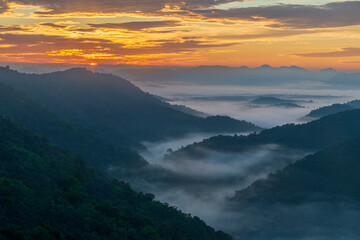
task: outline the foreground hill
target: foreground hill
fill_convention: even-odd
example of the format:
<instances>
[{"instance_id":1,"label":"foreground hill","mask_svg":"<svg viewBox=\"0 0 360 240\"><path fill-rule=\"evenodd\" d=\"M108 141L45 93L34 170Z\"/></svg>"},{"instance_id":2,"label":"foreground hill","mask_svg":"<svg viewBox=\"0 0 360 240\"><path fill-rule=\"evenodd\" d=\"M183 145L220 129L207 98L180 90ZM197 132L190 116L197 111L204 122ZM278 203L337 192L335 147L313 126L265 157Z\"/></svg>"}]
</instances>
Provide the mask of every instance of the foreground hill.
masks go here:
<instances>
[{"instance_id":1,"label":"foreground hill","mask_svg":"<svg viewBox=\"0 0 360 240\"><path fill-rule=\"evenodd\" d=\"M150 194L135 193L127 184L112 180L88 167L82 159L72 155L49 143L49 141L20 127L10 120L0 118L0 239L8 240L19 239L73 240L92 239L114 239L135 240L150 239L165 240L169 239L180 240L188 239L197 240L209 239L218 240L232 239L228 235L222 232L216 232L197 217L192 217L164 204L153 200L154 196Z\"/></svg>"},{"instance_id":2,"label":"foreground hill","mask_svg":"<svg viewBox=\"0 0 360 240\"><path fill-rule=\"evenodd\" d=\"M331 148L320 151L290 165L279 171L253 183L249 187L237 192L230 202L239 214L245 214L252 222L252 227L246 226L239 231L238 238L251 239L356 239L360 233L358 226L360 219L360 143L359 138Z\"/></svg>"},{"instance_id":3,"label":"foreground hill","mask_svg":"<svg viewBox=\"0 0 360 240\"><path fill-rule=\"evenodd\" d=\"M175 158L186 155L193 157L200 157L209 150L224 152L239 152L250 149L257 146L267 144L278 144L293 148L301 149L316 150L335 145L340 143L360 136L360 110L352 110L324 117L318 120L303 124L289 124L282 126L264 130L258 134L251 134L247 136L218 136L207 139L201 142L190 145L172 154L171 157Z\"/></svg>"},{"instance_id":4,"label":"foreground hill","mask_svg":"<svg viewBox=\"0 0 360 240\"><path fill-rule=\"evenodd\" d=\"M317 109L313 110L307 115L304 117L309 118L320 118L329 115L339 113L344 111L356 109L360 109L360 100L355 100L342 104L334 104L329 106L321 107Z\"/></svg>"},{"instance_id":5,"label":"foreground hill","mask_svg":"<svg viewBox=\"0 0 360 240\"><path fill-rule=\"evenodd\" d=\"M80 68L40 75L32 74L24 74L5 68L0 68L0 81L23 91L43 104L69 122L89 129L102 139L129 146L133 142L159 140L165 137L174 137L188 133L199 132L235 132L260 130L259 128L247 122L219 116L203 118L172 109L170 105L145 92L123 79L110 74L94 73Z\"/></svg>"},{"instance_id":6,"label":"foreground hill","mask_svg":"<svg viewBox=\"0 0 360 240\"><path fill-rule=\"evenodd\" d=\"M48 138L51 142L75 153L80 154L86 158L92 166L99 168L108 168L110 164L125 168L136 168L147 164L134 150L114 144L107 143L95 137L88 131L65 120L24 93L19 91L16 91L10 87L0 83L0 114L18 122L27 128L39 134Z\"/></svg>"}]
</instances>

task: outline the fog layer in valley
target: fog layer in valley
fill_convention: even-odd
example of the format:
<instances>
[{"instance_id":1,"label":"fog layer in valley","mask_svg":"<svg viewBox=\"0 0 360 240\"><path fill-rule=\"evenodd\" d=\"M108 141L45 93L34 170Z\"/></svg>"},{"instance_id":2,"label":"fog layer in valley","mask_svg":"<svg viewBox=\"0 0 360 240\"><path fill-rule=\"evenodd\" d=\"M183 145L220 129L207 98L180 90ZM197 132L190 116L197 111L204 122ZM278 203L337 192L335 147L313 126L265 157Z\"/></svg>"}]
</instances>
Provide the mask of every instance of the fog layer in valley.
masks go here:
<instances>
[{"instance_id":1,"label":"fog layer in valley","mask_svg":"<svg viewBox=\"0 0 360 240\"><path fill-rule=\"evenodd\" d=\"M201 140L210 135L192 134L180 139L172 140L156 143L144 143L148 150L141 153L151 164L150 170L142 173L138 173L126 179L140 191L144 191L154 193L157 199L175 206L185 212L201 218L213 226L218 229L223 229L231 233L240 226L235 224L239 219L239 213L233 209L229 208L229 203L227 198L233 195L235 191L246 187L259 178L265 178L267 174L282 168L288 164L302 158L310 153L298 150L285 148L279 145L271 144L263 145L242 153L228 153L212 151L207 152L204 157L195 159L187 157L172 159L167 156L169 147L174 150L193 142Z\"/></svg>"},{"instance_id":2,"label":"fog layer in valley","mask_svg":"<svg viewBox=\"0 0 360 240\"><path fill-rule=\"evenodd\" d=\"M327 235L329 226L334 225L340 220L344 222L344 229L350 230L354 227L351 221L360 220L360 214L349 205L343 206L342 210L329 211L330 206L325 203L318 203L294 206L279 206L259 212L255 209L247 209L245 205L241 207L229 200L234 195L235 191L245 188L258 179L265 178L271 172L275 172L289 164L301 159L311 153L304 151L286 148L280 145L270 144L257 147L241 153L231 153L208 151L204 157L195 159L185 156L176 159L166 156L182 147L202 140L217 134L213 134L192 134L176 139L170 139L160 142L147 142L143 143L146 148L141 154L151 165L154 171L150 171L145 174L136 174L127 179L132 184L139 190L154 193L158 200L166 202L177 207L183 211L198 216L214 227L231 233L235 239L242 239L246 237L257 239L282 239L278 236L286 236L292 239L323 239ZM312 110L322 106L338 103L343 103L359 97L360 92L356 91L332 90L320 90L275 88L222 86L145 85L141 87L150 93L166 99L169 103L184 105L207 114L216 115L227 115L235 118L252 122L262 127L268 128L288 123L301 123L306 121L302 118ZM272 97L300 105L295 107L284 105L279 106L265 103L257 104L255 100L262 97ZM352 239L351 234L344 235L346 230L333 229L334 236L347 236ZM266 236L259 236L255 234L258 228L262 228ZM293 224L297 221L302 222L300 227ZM287 221L284 216L292 220Z\"/></svg>"},{"instance_id":3,"label":"fog layer in valley","mask_svg":"<svg viewBox=\"0 0 360 240\"><path fill-rule=\"evenodd\" d=\"M185 85L141 85L141 88L153 94L163 97L172 104L177 104L184 105L202 112L214 115L226 115L238 119L249 121L262 127L267 128L290 123L303 123L302 118L312 110L323 106L335 103L343 103L360 97L360 91L342 90L322 90L277 88L261 87L229 86L207 86ZM289 100L302 107L281 106L261 104L253 104L252 101L260 97L271 97L283 100Z\"/></svg>"}]
</instances>

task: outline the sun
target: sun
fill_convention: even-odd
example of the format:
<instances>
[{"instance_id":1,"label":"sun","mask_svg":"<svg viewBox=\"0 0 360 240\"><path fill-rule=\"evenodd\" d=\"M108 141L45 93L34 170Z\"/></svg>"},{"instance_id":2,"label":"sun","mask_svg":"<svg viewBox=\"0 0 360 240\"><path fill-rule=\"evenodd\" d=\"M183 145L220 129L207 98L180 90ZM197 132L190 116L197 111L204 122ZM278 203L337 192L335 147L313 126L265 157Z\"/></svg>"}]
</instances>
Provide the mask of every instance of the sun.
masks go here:
<instances>
[{"instance_id":1,"label":"sun","mask_svg":"<svg viewBox=\"0 0 360 240\"><path fill-rule=\"evenodd\" d=\"M94 67L98 65L98 63L94 62L89 63L89 65L93 67Z\"/></svg>"}]
</instances>

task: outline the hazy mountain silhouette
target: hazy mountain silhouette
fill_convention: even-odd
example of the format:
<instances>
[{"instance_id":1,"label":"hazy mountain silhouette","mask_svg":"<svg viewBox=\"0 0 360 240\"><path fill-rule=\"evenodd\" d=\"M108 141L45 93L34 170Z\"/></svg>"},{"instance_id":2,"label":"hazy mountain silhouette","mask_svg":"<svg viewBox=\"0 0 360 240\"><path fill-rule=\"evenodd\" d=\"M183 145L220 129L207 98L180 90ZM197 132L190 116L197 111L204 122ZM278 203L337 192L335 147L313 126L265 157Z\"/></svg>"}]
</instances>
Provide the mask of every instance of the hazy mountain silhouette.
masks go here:
<instances>
[{"instance_id":1,"label":"hazy mountain silhouette","mask_svg":"<svg viewBox=\"0 0 360 240\"><path fill-rule=\"evenodd\" d=\"M165 137L174 137L193 132L234 132L259 130L259 128L247 122L220 116L215 116L203 118L175 110L168 104L158 99L152 95L144 92L129 82L123 79L110 74L95 73L80 68L46 74L24 74L5 68L0 68L0 81L23 91L71 123L88 129L104 140L127 146L136 146L136 142L147 140L147 141L163 139Z\"/></svg>"},{"instance_id":2,"label":"hazy mountain silhouette","mask_svg":"<svg viewBox=\"0 0 360 240\"><path fill-rule=\"evenodd\" d=\"M87 130L79 126L76 126L65 120L24 93L13 89L0 83L0 114L18 122L27 128L39 134L47 137L51 142L71 151L74 153L83 155L88 159L91 165L102 168L106 168L113 164L124 167L139 167L147 163L134 151L128 148L113 144L108 143L97 138Z\"/></svg>"},{"instance_id":3,"label":"hazy mountain silhouette","mask_svg":"<svg viewBox=\"0 0 360 240\"><path fill-rule=\"evenodd\" d=\"M318 71L307 70L303 68L295 66L285 67L272 67L268 65L264 65L257 68L239 67L213 66L204 66L184 68L172 68L144 67L129 67L121 66L119 70L112 68L108 70L120 76L123 76L131 80L142 82L150 82L167 83L184 82L192 84L237 85L260 86L272 86L302 84L306 83L311 84L321 85L330 79L336 76L339 72L333 69L326 69Z\"/></svg>"}]
</instances>

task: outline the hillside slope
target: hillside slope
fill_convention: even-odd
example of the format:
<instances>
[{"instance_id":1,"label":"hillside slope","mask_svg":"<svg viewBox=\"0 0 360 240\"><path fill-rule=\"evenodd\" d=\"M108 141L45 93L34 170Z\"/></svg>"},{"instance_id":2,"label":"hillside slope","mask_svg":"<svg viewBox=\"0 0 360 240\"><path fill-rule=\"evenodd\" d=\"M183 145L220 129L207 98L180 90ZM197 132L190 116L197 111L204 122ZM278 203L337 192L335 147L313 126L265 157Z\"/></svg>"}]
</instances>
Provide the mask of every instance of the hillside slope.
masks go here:
<instances>
[{"instance_id":1,"label":"hillside slope","mask_svg":"<svg viewBox=\"0 0 360 240\"><path fill-rule=\"evenodd\" d=\"M87 70L78 68L65 71L39 75L33 74L24 74L5 68L0 68L0 82L10 85L25 92L71 123L88 128L102 139L128 146L133 142L159 140L165 137L176 137L187 133L200 132L235 132L260 130L259 128L248 122L216 116L205 118L201 118L172 109L168 104L145 92L123 79L110 74L93 73Z\"/></svg>"},{"instance_id":2,"label":"hillside slope","mask_svg":"<svg viewBox=\"0 0 360 240\"><path fill-rule=\"evenodd\" d=\"M64 148L74 153L83 155L89 162L93 166L101 168L106 168L110 165L115 165L128 168L144 166L147 163L137 153L128 148L113 144L100 140L88 131L70 123L22 92L16 91L10 87L0 83L0 114L16 121L20 123L27 128L35 132L48 138L51 142Z\"/></svg>"},{"instance_id":3,"label":"hillside slope","mask_svg":"<svg viewBox=\"0 0 360 240\"><path fill-rule=\"evenodd\" d=\"M253 147L266 144L279 144L290 148L305 149L312 151L335 145L340 143L360 136L360 110L351 110L328 116L305 124L289 124L261 131L259 134L251 134L247 136L216 136L205 140L199 143L192 144L173 153L171 157L175 158L186 155L193 157L201 157L206 151L210 150L224 152L240 152L251 149Z\"/></svg>"},{"instance_id":4,"label":"hillside slope","mask_svg":"<svg viewBox=\"0 0 360 240\"><path fill-rule=\"evenodd\" d=\"M328 106L321 107L317 109L313 110L308 114L304 117L315 118L320 118L329 115L339 113L344 111L356 109L360 109L360 100L355 100L342 104L335 104Z\"/></svg>"},{"instance_id":5,"label":"hillside slope","mask_svg":"<svg viewBox=\"0 0 360 240\"><path fill-rule=\"evenodd\" d=\"M258 180L247 188L237 192L233 198L229 201L229 205L241 216L252 220L250 224L239 227L238 237L246 239L356 239L360 232L358 225L360 221L360 160L360 139L356 139L337 146L320 151L288 166L264 179Z\"/></svg>"},{"instance_id":6,"label":"hillside slope","mask_svg":"<svg viewBox=\"0 0 360 240\"><path fill-rule=\"evenodd\" d=\"M192 217L164 204L153 200L154 196L149 194L136 193L126 184L110 179L87 166L83 159L72 155L51 144L45 138L37 136L10 121L0 117L0 234L0 239L8 240L19 239L73 240L92 239L114 239L133 240L152 239L165 240L169 239L178 240L190 239L195 240L229 240L230 236L222 232L216 232L197 217Z\"/></svg>"}]
</instances>

